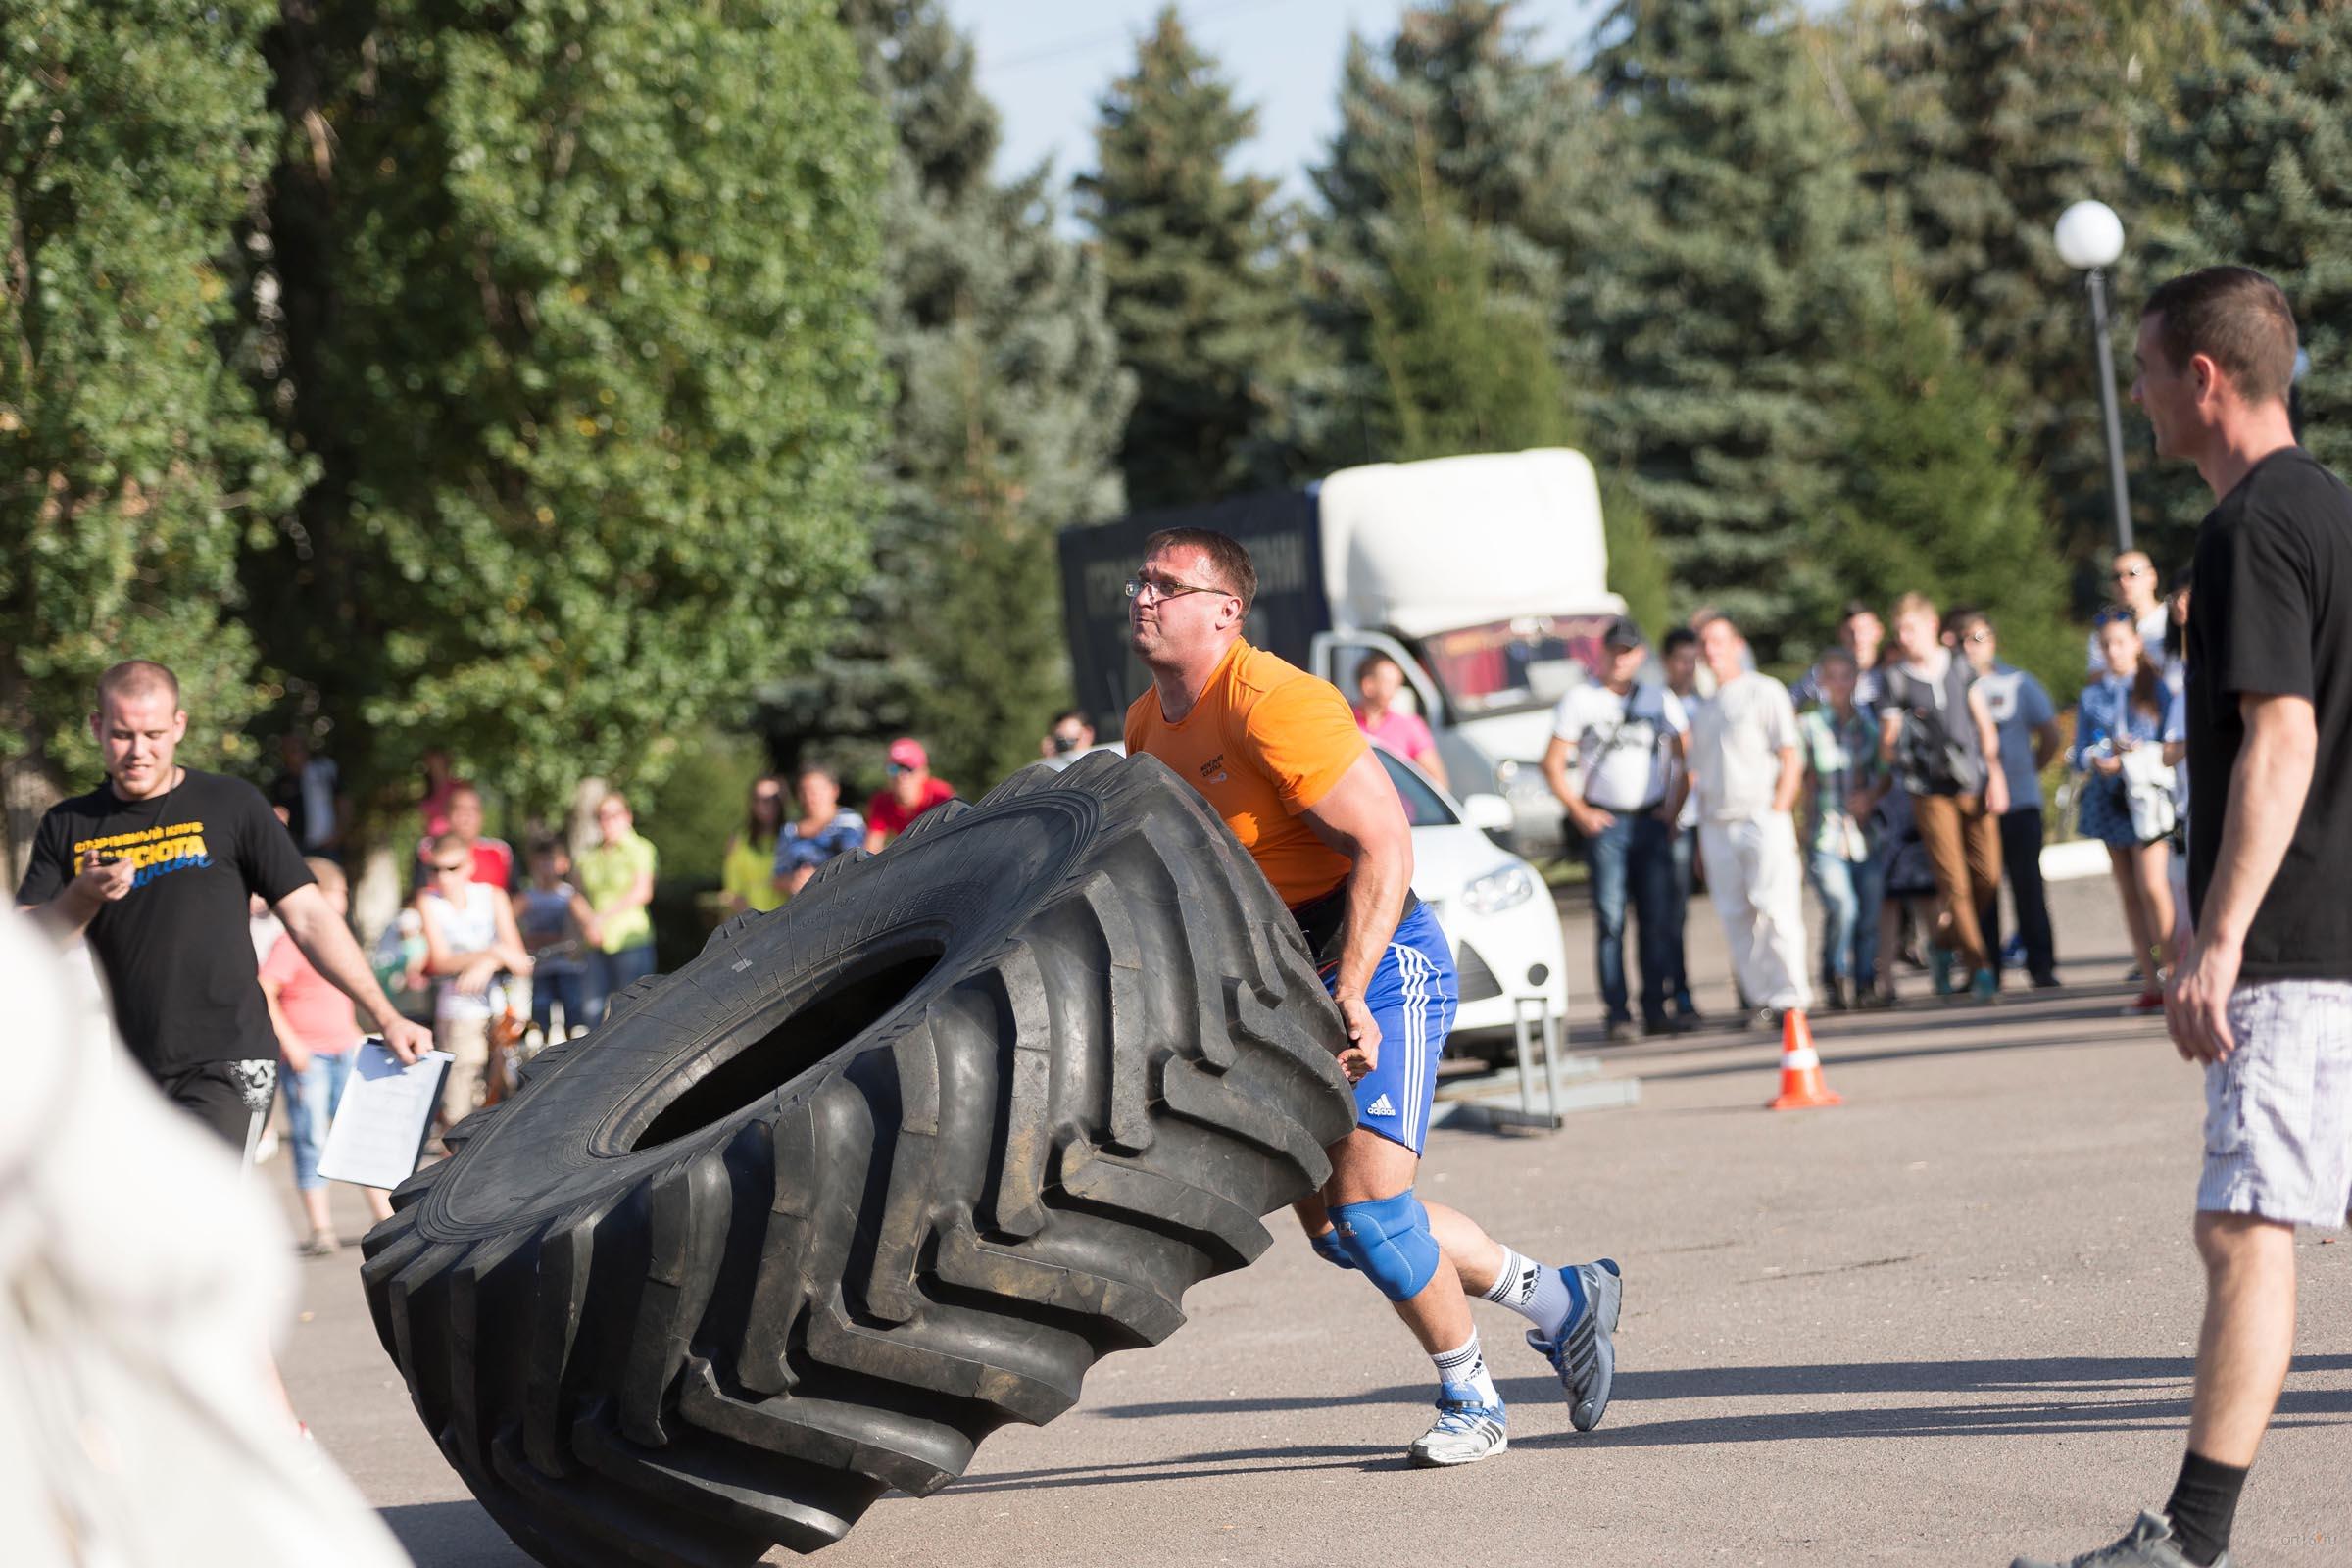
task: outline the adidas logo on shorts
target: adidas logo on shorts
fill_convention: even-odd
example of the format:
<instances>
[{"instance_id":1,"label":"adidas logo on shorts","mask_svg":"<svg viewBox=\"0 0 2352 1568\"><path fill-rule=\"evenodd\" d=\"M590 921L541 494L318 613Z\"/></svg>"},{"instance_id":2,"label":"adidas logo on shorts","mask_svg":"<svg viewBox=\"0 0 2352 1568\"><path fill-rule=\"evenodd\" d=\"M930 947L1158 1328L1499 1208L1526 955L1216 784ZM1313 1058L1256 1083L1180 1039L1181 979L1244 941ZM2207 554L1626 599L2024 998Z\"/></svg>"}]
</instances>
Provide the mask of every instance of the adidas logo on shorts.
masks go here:
<instances>
[{"instance_id":1,"label":"adidas logo on shorts","mask_svg":"<svg viewBox=\"0 0 2352 1568\"><path fill-rule=\"evenodd\" d=\"M1383 1092L1366 1111L1367 1115L1382 1117L1395 1116L1397 1112L1389 1097Z\"/></svg>"}]
</instances>

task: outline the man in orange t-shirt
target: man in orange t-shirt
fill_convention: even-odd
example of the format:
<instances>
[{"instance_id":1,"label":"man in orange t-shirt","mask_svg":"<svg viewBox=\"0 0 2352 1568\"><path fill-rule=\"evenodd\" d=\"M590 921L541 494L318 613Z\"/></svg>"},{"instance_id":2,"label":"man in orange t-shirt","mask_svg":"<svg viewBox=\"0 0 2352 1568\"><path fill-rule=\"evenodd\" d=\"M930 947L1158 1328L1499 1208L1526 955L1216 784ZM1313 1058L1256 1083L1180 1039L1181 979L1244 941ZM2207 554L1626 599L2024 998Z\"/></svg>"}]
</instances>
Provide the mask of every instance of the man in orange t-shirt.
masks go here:
<instances>
[{"instance_id":1,"label":"man in orange t-shirt","mask_svg":"<svg viewBox=\"0 0 2352 1568\"><path fill-rule=\"evenodd\" d=\"M1441 1383L1438 1420L1407 1451L1415 1465L1449 1466L1484 1460L1507 1447L1504 1406L1485 1363L1466 1297L1472 1291L1530 1320L1529 1342L1551 1360L1572 1402L1572 1424L1585 1431L1598 1422L1609 1396L1620 1288L1613 1261L1551 1269L1497 1244L1464 1214L1417 1200L1413 1191L1440 1054L1455 1009L1455 968L1444 933L1412 894L1413 845L1401 802L1337 688L1244 641L1241 631L1257 584L1247 550L1225 534L1180 527L1152 535L1138 575L1128 583L1132 646L1154 681L1126 712L1126 749L1157 758L1200 792L1259 866L1301 927L1351 1041L1339 1059L1355 1087L1359 1127L1329 1150L1333 1171L1321 1194L1297 1205L1316 1251L1338 1266L1361 1270L1389 1299L1434 1360Z\"/></svg>"}]
</instances>

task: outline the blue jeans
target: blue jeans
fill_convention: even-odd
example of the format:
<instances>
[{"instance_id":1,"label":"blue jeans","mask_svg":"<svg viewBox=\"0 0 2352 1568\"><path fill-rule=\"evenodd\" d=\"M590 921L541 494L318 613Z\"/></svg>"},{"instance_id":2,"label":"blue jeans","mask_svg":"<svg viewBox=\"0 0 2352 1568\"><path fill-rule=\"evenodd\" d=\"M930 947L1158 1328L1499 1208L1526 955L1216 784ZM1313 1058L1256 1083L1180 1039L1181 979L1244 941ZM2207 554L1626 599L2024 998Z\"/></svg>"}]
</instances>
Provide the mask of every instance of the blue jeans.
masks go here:
<instances>
[{"instance_id":1,"label":"blue jeans","mask_svg":"<svg viewBox=\"0 0 2352 1568\"><path fill-rule=\"evenodd\" d=\"M554 1005L561 1001L566 1030L584 1026L590 1022L588 1000L590 978L587 959L544 961L536 965L530 979L532 995L532 1021L546 1037L551 1037Z\"/></svg>"},{"instance_id":2,"label":"blue jeans","mask_svg":"<svg viewBox=\"0 0 2352 1568\"><path fill-rule=\"evenodd\" d=\"M1689 1019L1697 1015L1688 980L1685 952L1685 921L1694 884L1695 826L1677 826L1672 836L1670 900L1665 923L1669 966L1667 978L1667 992L1677 1014Z\"/></svg>"},{"instance_id":3,"label":"blue jeans","mask_svg":"<svg viewBox=\"0 0 2352 1568\"><path fill-rule=\"evenodd\" d=\"M335 1106L353 1070L358 1052L354 1048L335 1054L314 1054L310 1066L299 1074L280 1070L278 1080L286 1096L295 1188L305 1192L326 1185L318 1169Z\"/></svg>"},{"instance_id":4,"label":"blue jeans","mask_svg":"<svg viewBox=\"0 0 2352 1568\"><path fill-rule=\"evenodd\" d=\"M1621 816L1587 841L1596 921L1596 962L1599 984L1609 1022L1631 1021L1624 962L1625 925L1629 899L1637 922L1643 1020L1663 1024L1674 960L1673 938L1680 927L1671 914L1674 900L1673 828L1646 811Z\"/></svg>"},{"instance_id":5,"label":"blue jeans","mask_svg":"<svg viewBox=\"0 0 2352 1568\"><path fill-rule=\"evenodd\" d=\"M630 985L654 972L656 961L655 945L650 941L615 953L591 952L588 957L586 1018L593 1025L602 1023L610 1000Z\"/></svg>"},{"instance_id":6,"label":"blue jeans","mask_svg":"<svg viewBox=\"0 0 2352 1568\"><path fill-rule=\"evenodd\" d=\"M1854 862L1829 851L1815 849L1808 855L1812 880L1824 906L1822 968L1824 980L1850 982L1857 991L1868 991L1876 985L1880 913L1884 896L1885 861L1877 856Z\"/></svg>"}]
</instances>

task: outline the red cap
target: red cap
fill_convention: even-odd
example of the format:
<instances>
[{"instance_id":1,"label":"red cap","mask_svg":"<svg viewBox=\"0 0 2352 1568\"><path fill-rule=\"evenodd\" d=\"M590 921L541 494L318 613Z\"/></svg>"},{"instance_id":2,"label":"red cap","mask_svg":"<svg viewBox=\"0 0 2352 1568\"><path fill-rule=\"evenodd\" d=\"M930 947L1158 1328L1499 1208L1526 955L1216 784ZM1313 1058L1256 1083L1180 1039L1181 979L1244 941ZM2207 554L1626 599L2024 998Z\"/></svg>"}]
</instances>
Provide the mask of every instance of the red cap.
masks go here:
<instances>
[{"instance_id":1,"label":"red cap","mask_svg":"<svg viewBox=\"0 0 2352 1568\"><path fill-rule=\"evenodd\" d=\"M927 753L920 743L910 737L902 737L892 742L888 750L888 760L891 763L910 769L920 769L928 766Z\"/></svg>"}]
</instances>

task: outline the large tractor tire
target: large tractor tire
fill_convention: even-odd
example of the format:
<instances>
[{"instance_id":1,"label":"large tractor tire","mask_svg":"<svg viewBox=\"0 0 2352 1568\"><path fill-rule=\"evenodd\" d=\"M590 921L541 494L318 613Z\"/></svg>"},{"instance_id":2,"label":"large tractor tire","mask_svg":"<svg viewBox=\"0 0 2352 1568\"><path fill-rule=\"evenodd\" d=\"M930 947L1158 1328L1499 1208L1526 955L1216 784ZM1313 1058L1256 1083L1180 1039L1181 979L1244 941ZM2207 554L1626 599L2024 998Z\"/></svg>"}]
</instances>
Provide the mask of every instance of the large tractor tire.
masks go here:
<instances>
[{"instance_id":1,"label":"large tractor tire","mask_svg":"<svg viewBox=\"0 0 2352 1568\"><path fill-rule=\"evenodd\" d=\"M692 964L617 998L603 1028L539 1055L518 1094L453 1130L453 1154L395 1193L396 1213L367 1237L363 1278L378 1332L442 1451L504 1529L541 1562L565 1568L747 1564L777 1544L808 1552L839 1540L887 1487L925 1495L963 1473L978 1440L1006 1421L1045 1423L1075 1402L1086 1369L1106 1352L1157 1343L1181 1325L1187 1287L1253 1260L1270 1243L1259 1217L1318 1188L1354 1106L1334 1055L1345 1035L1287 912L1221 822L1160 762L1103 757L1019 773L977 805L938 808L880 856L833 861L782 909L726 924Z\"/></svg>"}]
</instances>

